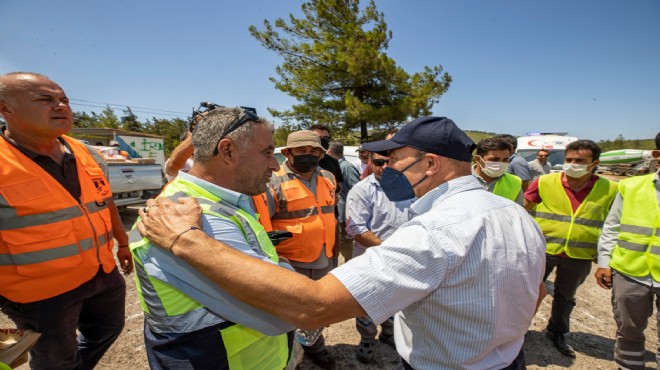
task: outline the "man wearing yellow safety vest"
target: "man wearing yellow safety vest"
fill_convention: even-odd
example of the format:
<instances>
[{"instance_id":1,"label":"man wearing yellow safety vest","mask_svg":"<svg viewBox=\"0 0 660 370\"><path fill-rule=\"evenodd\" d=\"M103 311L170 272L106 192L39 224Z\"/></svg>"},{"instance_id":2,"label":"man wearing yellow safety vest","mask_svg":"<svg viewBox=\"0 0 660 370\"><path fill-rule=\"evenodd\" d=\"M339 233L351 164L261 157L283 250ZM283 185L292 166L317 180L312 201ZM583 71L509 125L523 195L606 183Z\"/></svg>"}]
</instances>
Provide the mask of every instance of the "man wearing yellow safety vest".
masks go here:
<instances>
[{"instance_id":1,"label":"man wearing yellow safety vest","mask_svg":"<svg viewBox=\"0 0 660 370\"><path fill-rule=\"evenodd\" d=\"M514 174L507 173L511 152L511 148L508 142L500 138L489 138L481 140L477 145L476 152L474 159L475 163L472 168L472 174L479 182L485 190L513 201L523 206L524 202L522 186L522 180Z\"/></svg>"},{"instance_id":2,"label":"man wearing yellow safety vest","mask_svg":"<svg viewBox=\"0 0 660 370\"><path fill-rule=\"evenodd\" d=\"M269 205L273 229L290 231L294 237L281 243L277 247L278 254L288 259L297 272L315 280L322 278L333 268L332 261L336 233L336 220L334 212L336 183L333 174L319 167L319 161L325 152L318 134L308 130L300 130L288 135L286 148L281 149L287 160L273 176L270 181L272 193L269 193ZM310 346L303 346L306 357L325 369L332 369L335 365L335 361L325 348L324 339L322 335Z\"/></svg>"},{"instance_id":3,"label":"man wearing yellow safety vest","mask_svg":"<svg viewBox=\"0 0 660 370\"><path fill-rule=\"evenodd\" d=\"M30 368L35 369L93 369L124 327L125 299L125 281L116 267L113 237L119 244L116 254L125 275L131 272L132 266L127 237L117 211L107 178L99 164L105 164L96 151L65 135L74 124L68 97L60 86L45 76L36 73L19 72L0 75L0 112L7 123L0 132L0 309L21 329L36 331L42 335L30 352Z\"/></svg>"},{"instance_id":4,"label":"man wearing yellow safety vest","mask_svg":"<svg viewBox=\"0 0 660 370\"><path fill-rule=\"evenodd\" d=\"M135 260L138 293L145 317L144 335L148 359L151 369L282 369L296 367L295 356L292 352L292 325L235 299L192 267L174 258L133 230L130 235L130 248ZM193 197L203 206L202 232L226 243L234 249L257 259L291 268L280 260L262 225L257 220L250 196L264 193L272 173L279 168L274 153L273 124L246 110L222 107L210 111L202 117L193 134L194 164L188 173L180 172L159 196L171 198ZM193 227L183 232L201 232ZM244 271L245 278L249 278L250 272Z\"/></svg>"},{"instance_id":5,"label":"man wearing yellow safety vest","mask_svg":"<svg viewBox=\"0 0 660 370\"><path fill-rule=\"evenodd\" d=\"M595 274L597 284L606 289L612 289L612 300L614 317L617 325L614 359L619 368L632 369L645 369L645 330L653 310L655 297L657 306L660 302L660 172L622 180L619 184L619 190L604 225L598 245L598 268ZM660 160L660 132L655 139L656 150L651 152L655 160ZM656 320L660 322L659 317L656 312ZM660 169L660 163L655 165Z\"/></svg>"},{"instance_id":6,"label":"man wearing yellow safety vest","mask_svg":"<svg viewBox=\"0 0 660 370\"><path fill-rule=\"evenodd\" d=\"M552 308L546 335L560 352L567 357L575 357L575 351L566 341L565 335L570 330L570 315L576 303L575 296L577 289L585 280L597 255L597 244L604 222L616 193L617 184L595 175L594 170L598 164L601 148L592 140L578 140L567 145L565 152L565 161L562 172L548 174L540 177L533 182L525 194L525 208L531 211L546 237L546 266L544 281L556 267Z\"/></svg>"}]
</instances>

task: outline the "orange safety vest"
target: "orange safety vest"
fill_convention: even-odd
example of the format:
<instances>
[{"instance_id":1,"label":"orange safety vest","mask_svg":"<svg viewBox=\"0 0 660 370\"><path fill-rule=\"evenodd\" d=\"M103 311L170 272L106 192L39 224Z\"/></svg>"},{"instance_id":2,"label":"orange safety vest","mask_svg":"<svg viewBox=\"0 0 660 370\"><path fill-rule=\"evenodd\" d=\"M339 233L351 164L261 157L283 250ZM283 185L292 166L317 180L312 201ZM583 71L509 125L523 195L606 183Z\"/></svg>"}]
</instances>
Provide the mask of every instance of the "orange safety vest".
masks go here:
<instances>
[{"instance_id":1,"label":"orange safety vest","mask_svg":"<svg viewBox=\"0 0 660 370\"><path fill-rule=\"evenodd\" d=\"M276 249L279 255L293 261L304 262L312 262L316 260L325 246L326 257L331 257L335 239L336 220L334 215L336 185L334 176L326 170L321 169L316 181L316 197L295 175L287 173L283 164L280 169L271 179L275 199L277 203L277 209L271 219L273 228L277 230L286 230L292 233L293 237L277 245Z\"/></svg>"},{"instance_id":2,"label":"orange safety vest","mask_svg":"<svg viewBox=\"0 0 660 370\"><path fill-rule=\"evenodd\" d=\"M83 144L66 136L61 136L70 146L76 159L76 164L81 190L81 199L74 199L66 189L36 163L4 139L0 137L0 157L2 161L0 168L0 275L2 279L0 286L0 295L14 302L27 303L50 298L74 289L93 278L101 265L106 273L112 272L116 265L112 251L113 241L111 217L107 202L113 197L108 182L95 160Z\"/></svg>"},{"instance_id":3,"label":"orange safety vest","mask_svg":"<svg viewBox=\"0 0 660 370\"><path fill-rule=\"evenodd\" d=\"M265 193L261 193L261 194L253 196L253 200L255 205L255 212L258 216L258 221L264 228L267 233L273 230L273 228L269 213L268 207L267 198Z\"/></svg>"}]
</instances>

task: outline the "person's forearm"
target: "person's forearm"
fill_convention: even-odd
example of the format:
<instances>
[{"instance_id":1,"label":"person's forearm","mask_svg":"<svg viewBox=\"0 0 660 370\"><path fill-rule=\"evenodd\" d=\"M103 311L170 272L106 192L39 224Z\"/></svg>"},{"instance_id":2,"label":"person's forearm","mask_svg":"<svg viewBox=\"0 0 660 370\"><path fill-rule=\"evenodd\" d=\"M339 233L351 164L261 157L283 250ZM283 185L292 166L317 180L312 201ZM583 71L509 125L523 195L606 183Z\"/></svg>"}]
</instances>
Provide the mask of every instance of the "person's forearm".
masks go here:
<instances>
[{"instance_id":1,"label":"person's forearm","mask_svg":"<svg viewBox=\"0 0 660 370\"><path fill-rule=\"evenodd\" d=\"M264 311L269 312L304 329L316 329L334 322L365 315L364 311L340 282L334 276L329 275L318 281L314 281L304 276L281 267L258 260L232 249L200 232L189 232L182 235L176 242L172 250L174 254L187 262L235 297Z\"/></svg>"},{"instance_id":2,"label":"person's forearm","mask_svg":"<svg viewBox=\"0 0 660 370\"><path fill-rule=\"evenodd\" d=\"M354 235L354 239L363 246L366 247L371 247L380 245L382 243L381 239L376 236L373 232L369 231L366 232L355 236Z\"/></svg>"},{"instance_id":3,"label":"person's forearm","mask_svg":"<svg viewBox=\"0 0 660 370\"><path fill-rule=\"evenodd\" d=\"M194 148L191 139L186 139L180 143L180 145L175 148L171 154L167 162L166 161L165 171L168 176L175 177L180 169L183 168L187 160L192 156L194 152Z\"/></svg>"}]
</instances>

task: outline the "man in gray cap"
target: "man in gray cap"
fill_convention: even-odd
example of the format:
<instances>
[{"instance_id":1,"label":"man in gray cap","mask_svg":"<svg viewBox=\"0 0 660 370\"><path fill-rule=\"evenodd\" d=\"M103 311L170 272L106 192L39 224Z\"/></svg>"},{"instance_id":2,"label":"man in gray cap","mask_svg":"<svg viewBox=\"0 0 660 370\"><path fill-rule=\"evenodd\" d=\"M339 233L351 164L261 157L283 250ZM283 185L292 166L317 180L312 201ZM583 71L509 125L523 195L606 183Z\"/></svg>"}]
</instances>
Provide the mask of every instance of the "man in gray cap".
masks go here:
<instances>
[{"instance_id":1,"label":"man in gray cap","mask_svg":"<svg viewBox=\"0 0 660 370\"><path fill-rule=\"evenodd\" d=\"M287 159L270 179L271 192L267 193L269 200L269 208L273 229L291 231L293 237L280 243L276 248L279 256L287 258L297 272L313 280L322 279L332 268L333 248L335 244L337 223L334 212L336 183L333 174L321 168L318 161L326 154L318 133L308 130L301 130L289 134L286 147L282 149L282 153ZM336 363L325 347L322 334L311 346L303 346L305 356L324 369L333 369Z\"/></svg>"},{"instance_id":2,"label":"man in gray cap","mask_svg":"<svg viewBox=\"0 0 660 370\"><path fill-rule=\"evenodd\" d=\"M508 200L484 191L470 172L471 153L476 145L452 121L444 117L422 117L409 123L389 140L363 144L364 149L371 151L389 151L389 161L381 176L381 186L390 201L419 197L411 207L412 219L404 224L377 248L370 248L362 255L337 268L320 280L314 281L281 268L248 258L199 232L188 232L175 239L186 228L199 223L192 200L180 205L162 199L148 211L149 217L137 226L147 237L161 241L158 245L173 245L172 253L200 269L212 280L240 299L304 328L313 329L349 318L368 315L376 325L395 314L394 333L397 350L401 357L400 369L476 368L509 369L524 369L523 340L538 305L545 292L542 283L545 259L545 243L540 229L523 208ZM242 271L254 272L251 280L244 279Z\"/></svg>"}]
</instances>

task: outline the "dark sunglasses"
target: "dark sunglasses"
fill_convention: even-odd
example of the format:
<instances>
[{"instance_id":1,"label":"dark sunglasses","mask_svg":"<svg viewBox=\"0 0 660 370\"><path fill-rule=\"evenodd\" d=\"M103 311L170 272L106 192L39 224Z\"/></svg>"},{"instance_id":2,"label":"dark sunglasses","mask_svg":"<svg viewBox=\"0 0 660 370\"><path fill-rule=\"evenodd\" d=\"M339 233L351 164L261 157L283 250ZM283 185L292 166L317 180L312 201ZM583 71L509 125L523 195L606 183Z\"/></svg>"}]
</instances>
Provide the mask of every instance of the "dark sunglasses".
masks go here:
<instances>
[{"instance_id":1,"label":"dark sunglasses","mask_svg":"<svg viewBox=\"0 0 660 370\"><path fill-rule=\"evenodd\" d=\"M538 157L548 157L548 155L538 155Z\"/></svg>"},{"instance_id":2,"label":"dark sunglasses","mask_svg":"<svg viewBox=\"0 0 660 370\"><path fill-rule=\"evenodd\" d=\"M222 133L216 144L213 154L213 156L218 155L218 146L219 142L223 139L229 134L237 129L249 121L258 122L260 119L258 115L249 110L243 110L236 120L235 120L228 125Z\"/></svg>"},{"instance_id":3,"label":"dark sunglasses","mask_svg":"<svg viewBox=\"0 0 660 370\"><path fill-rule=\"evenodd\" d=\"M372 164L375 166L380 167L389 162L389 160L383 159L372 159Z\"/></svg>"}]
</instances>

